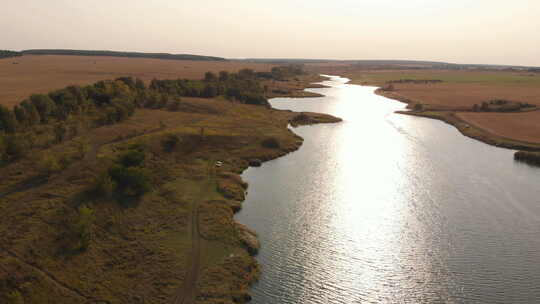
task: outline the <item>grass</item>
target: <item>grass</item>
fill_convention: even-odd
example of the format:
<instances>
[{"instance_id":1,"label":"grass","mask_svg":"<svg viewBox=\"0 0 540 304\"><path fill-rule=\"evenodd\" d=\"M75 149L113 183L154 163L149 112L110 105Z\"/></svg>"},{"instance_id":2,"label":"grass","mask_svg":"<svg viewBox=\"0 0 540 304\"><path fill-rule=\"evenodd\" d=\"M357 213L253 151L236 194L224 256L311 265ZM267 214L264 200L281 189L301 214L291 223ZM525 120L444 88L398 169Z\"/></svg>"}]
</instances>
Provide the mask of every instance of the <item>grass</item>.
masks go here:
<instances>
[{"instance_id":1,"label":"grass","mask_svg":"<svg viewBox=\"0 0 540 304\"><path fill-rule=\"evenodd\" d=\"M93 301L107 301L111 303L170 303L186 277L191 253L191 235L190 218L195 207L201 215L201 274L198 286L201 292L199 302L214 303L246 300L249 282L257 277L260 269L244 245L245 241L232 218L233 212L238 209L245 185L237 174L246 168L249 159L258 158L264 160L278 157L298 148L303 141L286 127L297 113L235 103L221 99L205 100L185 98L183 102L189 105L188 109L204 107L212 111L170 111L140 109L129 119L121 123L89 130L77 137L42 151L32 151L28 157L1 168L0 193L0 212L3 216L0 227L0 302L7 301L7 295L19 293L26 303L75 303ZM153 189L137 201L126 205L105 198L93 198L82 195L97 176L106 170L114 159L133 143L145 146L146 156L143 166L151 172ZM45 152L54 155L76 150L78 142L83 138L91 148L84 158L74 160L67 168L52 174L40 184L27 183L38 174L35 155ZM78 216L78 206L83 204L91 208L96 218L92 226L93 236L87 251L67 252L64 248L71 221ZM182 144L169 151L163 151L162 140L170 134L178 135ZM310 123L339 121L329 116L308 114ZM279 148L264 148L260 142L270 137L279 141ZM210 173L216 159L224 164L213 178ZM9 192L16 184L25 186Z\"/></svg>"}]
</instances>

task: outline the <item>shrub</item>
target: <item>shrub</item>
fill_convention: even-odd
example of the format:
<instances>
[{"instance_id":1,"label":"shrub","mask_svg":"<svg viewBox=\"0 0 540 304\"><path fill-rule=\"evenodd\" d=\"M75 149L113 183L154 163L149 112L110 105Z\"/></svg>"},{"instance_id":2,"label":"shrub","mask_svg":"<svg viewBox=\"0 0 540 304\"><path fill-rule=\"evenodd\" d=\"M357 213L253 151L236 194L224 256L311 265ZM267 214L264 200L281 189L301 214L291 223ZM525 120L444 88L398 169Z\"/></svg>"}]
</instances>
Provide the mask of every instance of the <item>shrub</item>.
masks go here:
<instances>
[{"instance_id":1,"label":"shrub","mask_svg":"<svg viewBox=\"0 0 540 304\"><path fill-rule=\"evenodd\" d=\"M180 141L180 138L175 134L166 134L163 140L161 141L161 145L164 151L169 152L173 151Z\"/></svg>"},{"instance_id":2,"label":"shrub","mask_svg":"<svg viewBox=\"0 0 540 304\"><path fill-rule=\"evenodd\" d=\"M24 304L24 299L21 294L18 290L14 290L10 292L9 292L6 297L8 302L6 303L11 304Z\"/></svg>"},{"instance_id":3,"label":"shrub","mask_svg":"<svg viewBox=\"0 0 540 304\"><path fill-rule=\"evenodd\" d=\"M119 156L117 162L123 166L126 167L140 166L144 161L145 159L145 155L144 151L132 149L126 152Z\"/></svg>"},{"instance_id":4,"label":"shrub","mask_svg":"<svg viewBox=\"0 0 540 304\"><path fill-rule=\"evenodd\" d=\"M94 183L93 189L92 190L93 194L100 197L111 198L116 188L116 184L112 179L110 175L107 172L97 177Z\"/></svg>"},{"instance_id":5,"label":"shrub","mask_svg":"<svg viewBox=\"0 0 540 304\"><path fill-rule=\"evenodd\" d=\"M117 189L121 194L129 196L140 196L150 191L151 188L149 175L145 169L136 167L126 167L119 165L115 165L110 168L108 172L111 178L117 185Z\"/></svg>"},{"instance_id":6,"label":"shrub","mask_svg":"<svg viewBox=\"0 0 540 304\"><path fill-rule=\"evenodd\" d=\"M423 109L423 105L419 103L416 103L415 105L414 103L413 110L418 111L422 111Z\"/></svg>"},{"instance_id":7,"label":"shrub","mask_svg":"<svg viewBox=\"0 0 540 304\"><path fill-rule=\"evenodd\" d=\"M261 142L261 145L266 148L276 149L280 147L280 143L279 142L276 138L272 137L266 139Z\"/></svg>"}]
</instances>

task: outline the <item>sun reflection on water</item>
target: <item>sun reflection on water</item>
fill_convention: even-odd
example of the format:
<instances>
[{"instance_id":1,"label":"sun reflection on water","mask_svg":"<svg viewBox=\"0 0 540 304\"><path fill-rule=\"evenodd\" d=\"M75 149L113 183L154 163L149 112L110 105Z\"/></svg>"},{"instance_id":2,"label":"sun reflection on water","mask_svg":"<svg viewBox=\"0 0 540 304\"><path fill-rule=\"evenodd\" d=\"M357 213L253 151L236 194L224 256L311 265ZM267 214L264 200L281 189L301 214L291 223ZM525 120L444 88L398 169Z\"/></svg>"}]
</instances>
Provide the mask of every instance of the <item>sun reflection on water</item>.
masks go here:
<instances>
[{"instance_id":1,"label":"sun reflection on water","mask_svg":"<svg viewBox=\"0 0 540 304\"><path fill-rule=\"evenodd\" d=\"M348 85L343 77L330 80L331 88L310 90L323 93L326 97L310 99L273 99L272 106L299 111L325 112L344 118L343 123L295 128L294 132L305 138L303 147L294 153L246 171L243 176L250 184L250 193L238 218L259 233L262 247L258 258L263 265L263 276L254 289L254 303L446 303L481 302L506 303L510 299L526 304L540 292L539 239L540 225L531 225L540 213L540 207L533 202L540 194L537 184L538 172L509 163L510 153L469 141L442 123L392 114L405 105L373 94L374 88ZM506 204L509 196L513 204Z\"/></svg>"}]
</instances>

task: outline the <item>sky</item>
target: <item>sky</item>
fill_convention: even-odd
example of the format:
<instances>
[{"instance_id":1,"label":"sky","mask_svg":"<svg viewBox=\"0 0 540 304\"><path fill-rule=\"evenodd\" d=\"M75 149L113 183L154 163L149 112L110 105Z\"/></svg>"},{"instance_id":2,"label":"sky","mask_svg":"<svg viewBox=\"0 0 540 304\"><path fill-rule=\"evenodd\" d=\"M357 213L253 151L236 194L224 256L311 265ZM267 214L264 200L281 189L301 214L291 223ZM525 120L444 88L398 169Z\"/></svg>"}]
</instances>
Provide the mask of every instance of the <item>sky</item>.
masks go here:
<instances>
[{"instance_id":1,"label":"sky","mask_svg":"<svg viewBox=\"0 0 540 304\"><path fill-rule=\"evenodd\" d=\"M252 0L67 0L18 0L2 3L0 26L2 30L0 49L21 50L26 49L49 48L157 52L209 55L230 58L300 58L323 59L392 59L429 60L459 63L497 64L540 66L540 0L302 0L274 0L270 1Z\"/></svg>"}]
</instances>

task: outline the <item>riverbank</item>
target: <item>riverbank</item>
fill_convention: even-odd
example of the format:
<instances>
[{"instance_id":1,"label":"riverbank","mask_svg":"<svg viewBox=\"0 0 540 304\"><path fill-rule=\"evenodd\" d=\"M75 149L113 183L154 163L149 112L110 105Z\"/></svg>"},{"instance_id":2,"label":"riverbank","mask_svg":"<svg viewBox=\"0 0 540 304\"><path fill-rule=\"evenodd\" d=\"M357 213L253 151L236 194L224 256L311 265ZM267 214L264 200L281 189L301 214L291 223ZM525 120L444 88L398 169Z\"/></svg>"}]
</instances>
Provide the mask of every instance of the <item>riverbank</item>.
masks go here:
<instances>
[{"instance_id":1,"label":"riverbank","mask_svg":"<svg viewBox=\"0 0 540 304\"><path fill-rule=\"evenodd\" d=\"M244 303L250 301L249 286L258 280L261 270L259 264L253 257L258 253L260 246L256 232L234 220L234 214L242 209L242 203L245 199L245 192L248 188L248 184L242 181L241 174L252 165L259 166L264 162L281 157L297 150L302 146L303 139L296 135L292 136L296 139L285 144L279 139L271 141L275 144L262 144L272 147L252 153L247 157L231 162L227 161L225 165L217 170L218 181L217 186L218 191L228 200L227 204L232 209L224 212L215 212L220 207L213 207L215 211L207 211L208 218L204 221L209 232L201 234L204 240L212 240L232 237L227 234L227 225L223 226L223 223L232 223L236 230L236 234L240 241L241 248L249 255L233 253L219 264L203 269L196 287L198 293L195 303L216 303L215 301L230 300L235 303ZM291 115L289 122L293 127L323 123L334 123L341 122L341 119L327 114L304 112L281 111ZM225 287L230 284L230 289Z\"/></svg>"},{"instance_id":2,"label":"riverbank","mask_svg":"<svg viewBox=\"0 0 540 304\"><path fill-rule=\"evenodd\" d=\"M458 112L452 111L435 111L413 110L409 110L407 111L396 111L396 113L407 115L425 117L440 120L455 127L459 132L466 136L494 146L511 149L531 151L540 151L540 143L527 142L497 135L490 132L485 129L459 117ZM413 100L390 91L386 91L379 88L375 92L375 94L402 102L408 104L408 105L421 104L421 102L417 100Z\"/></svg>"},{"instance_id":3,"label":"riverbank","mask_svg":"<svg viewBox=\"0 0 540 304\"><path fill-rule=\"evenodd\" d=\"M337 122L341 120L329 115L291 112L232 102L221 97L211 99L183 97L178 110L139 109L125 121L96 128L80 128L79 133L51 146L36 148L23 157L0 167L0 172L5 178L0 181L0 209L4 218L0 226L0 302L40 303L49 300L58 303L102 302L107 303L169 303L180 294L188 295L188 301L201 303L240 302L249 300L248 285L258 277L259 269L253 256L258 248L255 233L234 221L233 214L241 208L246 186L238 176L253 160L264 161L279 157L298 149L303 141L288 128L290 124ZM92 197L85 194L117 160L134 146L144 154L140 168L150 180L152 189L135 200L119 200L113 197Z\"/></svg>"}]
</instances>

